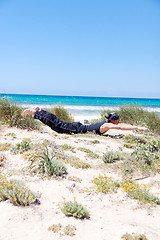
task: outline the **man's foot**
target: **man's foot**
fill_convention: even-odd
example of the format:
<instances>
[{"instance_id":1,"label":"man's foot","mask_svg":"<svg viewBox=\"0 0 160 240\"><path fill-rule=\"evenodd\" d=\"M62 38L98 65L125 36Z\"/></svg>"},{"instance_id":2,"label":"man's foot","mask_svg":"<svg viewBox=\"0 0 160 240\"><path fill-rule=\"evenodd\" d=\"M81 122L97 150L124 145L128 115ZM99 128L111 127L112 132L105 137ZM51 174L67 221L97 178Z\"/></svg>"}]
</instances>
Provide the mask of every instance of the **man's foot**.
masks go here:
<instances>
[{"instance_id":1,"label":"man's foot","mask_svg":"<svg viewBox=\"0 0 160 240\"><path fill-rule=\"evenodd\" d=\"M38 107L34 108L27 109L22 112L22 116L29 115L34 115L36 111L40 111L41 109Z\"/></svg>"}]
</instances>

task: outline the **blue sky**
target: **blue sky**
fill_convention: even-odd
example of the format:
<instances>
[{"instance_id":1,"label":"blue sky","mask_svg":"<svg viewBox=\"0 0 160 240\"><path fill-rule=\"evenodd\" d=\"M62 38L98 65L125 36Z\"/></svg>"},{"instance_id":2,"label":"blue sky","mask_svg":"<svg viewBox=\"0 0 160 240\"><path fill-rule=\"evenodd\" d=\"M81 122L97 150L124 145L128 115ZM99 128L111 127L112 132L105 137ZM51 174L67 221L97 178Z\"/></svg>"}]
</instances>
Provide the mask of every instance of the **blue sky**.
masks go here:
<instances>
[{"instance_id":1,"label":"blue sky","mask_svg":"<svg viewBox=\"0 0 160 240\"><path fill-rule=\"evenodd\" d=\"M160 97L160 0L54 0L0 0L0 93L19 93L40 94L106 96L145 97Z\"/></svg>"}]
</instances>

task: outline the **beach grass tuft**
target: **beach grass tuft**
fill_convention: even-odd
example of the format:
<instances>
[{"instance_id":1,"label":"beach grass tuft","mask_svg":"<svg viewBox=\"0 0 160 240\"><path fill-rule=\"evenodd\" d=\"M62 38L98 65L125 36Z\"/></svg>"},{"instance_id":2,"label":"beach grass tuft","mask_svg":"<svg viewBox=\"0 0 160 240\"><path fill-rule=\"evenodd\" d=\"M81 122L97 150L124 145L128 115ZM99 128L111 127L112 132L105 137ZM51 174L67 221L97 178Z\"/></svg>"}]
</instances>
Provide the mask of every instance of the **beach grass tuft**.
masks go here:
<instances>
[{"instance_id":1,"label":"beach grass tuft","mask_svg":"<svg viewBox=\"0 0 160 240\"><path fill-rule=\"evenodd\" d=\"M33 170L46 176L53 176L57 177L62 176L66 174L67 174L67 169L65 165L62 161L58 160L58 158L53 155L50 154L48 149L47 146L42 150L42 152L36 156L33 157L32 162L32 166L31 166ZM37 162L38 160L38 164Z\"/></svg>"},{"instance_id":2,"label":"beach grass tuft","mask_svg":"<svg viewBox=\"0 0 160 240\"><path fill-rule=\"evenodd\" d=\"M30 130L34 129L38 130L39 128L39 124L35 121L33 117L29 116L22 117L21 114L24 109L16 104L15 102L11 102L5 98L0 98L0 115L1 123L3 123L8 125L11 127L15 126L16 127L24 129L28 129Z\"/></svg>"},{"instance_id":3,"label":"beach grass tuft","mask_svg":"<svg viewBox=\"0 0 160 240\"><path fill-rule=\"evenodd\" d=\"M60 105L55 106L54 108L44 109L54 114L59 118L64 121L71 122L75 121L74 120L74 119L70 112L62 106Z\"/></svg>"}]
</instances>

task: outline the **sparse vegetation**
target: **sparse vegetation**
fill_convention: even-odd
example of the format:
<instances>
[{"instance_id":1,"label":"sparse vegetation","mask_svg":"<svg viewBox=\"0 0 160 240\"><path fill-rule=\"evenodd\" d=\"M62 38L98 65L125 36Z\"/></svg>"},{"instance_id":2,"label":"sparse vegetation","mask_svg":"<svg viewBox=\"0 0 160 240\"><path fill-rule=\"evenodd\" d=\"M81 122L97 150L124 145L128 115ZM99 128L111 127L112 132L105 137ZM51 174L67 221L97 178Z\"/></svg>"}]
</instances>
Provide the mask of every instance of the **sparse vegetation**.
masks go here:
<instances>
[{"instance_id":1,"label":"sparse vegetation","mask_svg":"<svg viewBox=\"0 0 160 240\"><path fill-rule=\"evenodd\" d=\"M74 153L76 153L75 149L73 149L75 148L66 144L63 145L61 145L62 150L68 150Z\"/></svg>"},{"instance_id":2,"label":"sparse vegetation","mask_svg":"<svg viewBox=\"0 0 160 240\"><path fill-rule=\"evenodd\" d=\"M77 230L75 226L68 224L70 225L64 226L63 227L60 223L58 224L53 224L50 228L49 226L48 230L53 232L55 233L59 233L60 236L66 236L64 235L69 236L73 236L75 235L75 231Z\"/></svg>"},{"instance_id":3,"label":"sparse vegetation","mask_svg":"<svg viewBox=\"0 0 160 240\"><path fill-rule=\"evenodd\" d=\"M122 182L114 181L113 178L109 177L108 178L105 174L103 175L99 174L99 176L94 178L93 178L92 182L97 193L98 192L107 193L112 192L116 192L118 188L120 188L130 196L131 198L136 199L141 203L143 204L147 203L151 204L155 204L160 205L160 199L156 196L150 193L149 188L148 189L146 185L141 185L132 181L128 180L126 180Z\"/></svg>"},{"instance_id":4,"label":"sparse vegetation","mask_svg":"<svg viewBox=\"0 0 160 240\"><path fill-rule=\"evenodd\" d=\"M9 151L11 146L11 144L9 143L0 143L0 151Z\"/></svg>"},{"instance_id":5,"label":"sparse vegetation","mask_svg":"<svg viewBox=\"0 0 160 240\"><path fill-rule=\"evenodd\" d=\"M15 133L8 133L6 134L5 135L5 136L10 137L16 138L16 137Z\"/></svg>"},{"instance_id":6,"label":"sparse vegetation","mask_svg":"<svg viewBox=\"0 0 160 240\"><path fill-rule=\"evenodd\" d=\"M68 179L70 181L80 182L78 183L82 182L82 179L75 176L69 176Z\"/></svg>"},{"instance_id":7,"label":"sparse vegetation","mask_svg":"<svg viewBox=\"0 0 160 240\"><path fill-rule=\"evenodd\" d=\"M91 158L99 158L99 155L95 153L94 153L89 149L80 147L80 148L77 149L81 151L82 151L88 154L86 155Z\"/></svg>"},{"instance_id":8,"label":"sparse vegetation","mask_svg":"<svg viewBox=\"0 0 160 240\"><path fill-rule=\"evenodd\" d=\"M31 149L30 142L31 141L25 140L21 141L23 142L17 143L14 147L13 145L10 149L11 152L17 154L18 153L22 153Z\"/></svg>"},{"instance_id":9,"label":"sparse vegetation","mask_svg":"<svg viewBox=\"0 0 160 240\"><path fill-rule=\"evenodd\" d=\"M131 198L139 200L140 203L147 203L160 205L160 199L156 196L150 193L149 190L146 185L140 185L139 183L135 183L132 181L125 181L121 183L120 186L123 190L123 191L127 193Z\"/></svg>"},{"instance_id":10,"label":"sparse vegetation","mask_svg":"<svg viewBox=\"0 0 160 240\"><path fill-rule=\"evenodd\" d=\"M158 140L152 140L145 143L135 144L133 148L133 152L130 154L124 154L124 158L123 161L119 166L117 165L118 169L119 167L123 173L124 177L128 175L132 176L138 173L146 174L148 175L158 173L160 172L160 150L159 152L160 146L160 141Z\"/></svg>"},{"instance_id":11,"label":"sparse vegetation","mask_svg":"<svg viewBox=\"0 0 160 240\"><path fill-rule=\"evenodd\" d=\"M92 140L91 143L94 144L100 144L100 141L98 140Z\"/></svg>"},{"instance_id":12,"label":"sparse vegetation","mask_svg":"<svg viewBox=\"0 0 160 240\"><path fill-rule=\"evenodd\" d=\"M79 159L75 158L67 158L63 161L67 164L71 164L70 165L76 168L80 168L85 169L91 168L91 165Z\"/></svg>"},{"instance_id":13,"label":"sparse vegetation","mask_svg":"<svg viewBox=\"0 0 160 240\"><path fill-rule=\"evenodd\" d=\"M137 234L133 233L131 234L128 233L124 234L121 238L124 240L147 240L149 239L145 236L147 235L141 234Z\"/></svg>"}]
</instances>

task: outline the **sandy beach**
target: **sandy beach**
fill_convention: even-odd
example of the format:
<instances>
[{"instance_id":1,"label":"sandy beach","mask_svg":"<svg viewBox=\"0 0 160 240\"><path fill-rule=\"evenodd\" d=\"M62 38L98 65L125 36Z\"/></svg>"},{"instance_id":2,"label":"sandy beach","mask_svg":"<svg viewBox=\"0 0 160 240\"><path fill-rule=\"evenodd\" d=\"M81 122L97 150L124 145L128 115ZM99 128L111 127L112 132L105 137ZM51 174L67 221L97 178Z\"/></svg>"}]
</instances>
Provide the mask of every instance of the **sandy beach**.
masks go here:
<instances>
[{"instance_id":1,"label":"sandy beach","mask_svg":"<svg viewBox=\"0 0 160 240\"><path fill-rule=\"evenodd\" d=\"M28 131L16 128L11 128L7 127L1 127L0 133L1 137L0 144L9 143L13 146L24 139L30 139L32 144L40 144L46 140L50 148L54 145L59 146L66 144L73 147L74 151L69 150L65 150L65 154L76 157L92 166L87 169L76 168L67 163L66 165L68 174L63 179L55 179L54 177L44 178L41 175L30 173L27 168L30 164L30 161L25 159L23 154L18 153L14 154L9 150L0 152L5 158L0 167L1 174L5 174L8 179L16 179L23 180L30 189L41 194L40 201L40 205L33 204L29 206L15 206L7 200L0 202L0 240L28 240L32 239L37 240L69 239L78 240L120 240L123 234L130 233L145 234L148 240L160 239L160 206L153 207L149 205L142 205L136 200L129 197L126 193L119 189L115 193L111 192L107 194L101 193L96 193L93 189L92 179L100 174L105 174L115 180L122 180L122 176L118 170L111 168L102 161L102 157L106 150L113 150L121 152L131 152L132 150L124 147L124 143L122 139L113 139L109 137L99 136L92 134L76 135L57 134L48 127L44 126L39 130ZM74 199L88 209L91 218L83 220L65 216L61 211L61 207L64 201L73 201ZM160 175L158 174L136 181L141 184L152 185L151 192L160 197ZM64 227L70 224L76 227L75 236L69 236L47 230L54 224L60 224ZM90 157L84 152L79 150L80 147L89 149L94 153L99 154L98 158L94 159ZM126 131L125 134L133 134L133 131ZM74 181L74 178L81 179L82 182ZM97 140L98 144L93 144L94 140Z\"/></svg>"}]
</instances>

